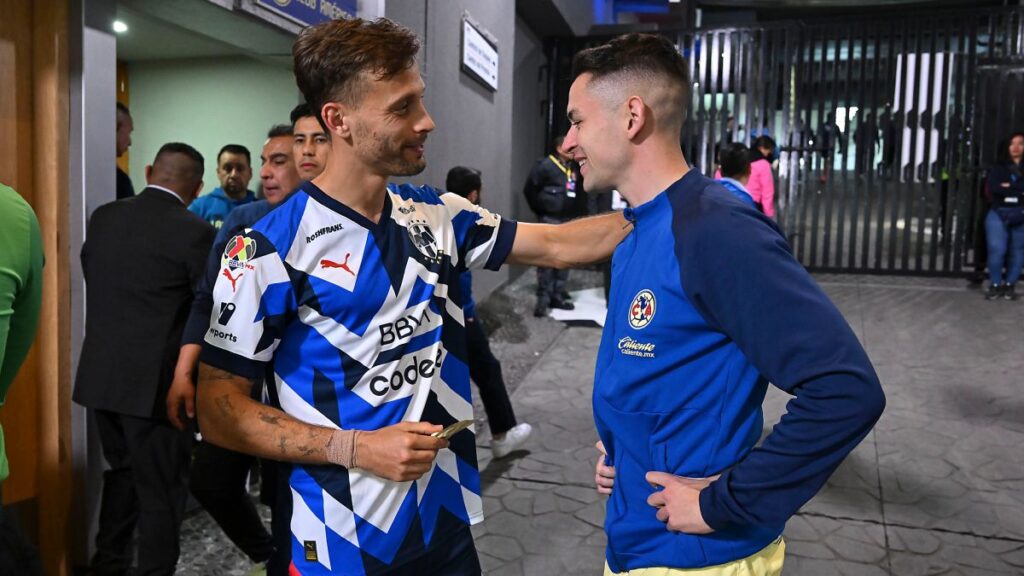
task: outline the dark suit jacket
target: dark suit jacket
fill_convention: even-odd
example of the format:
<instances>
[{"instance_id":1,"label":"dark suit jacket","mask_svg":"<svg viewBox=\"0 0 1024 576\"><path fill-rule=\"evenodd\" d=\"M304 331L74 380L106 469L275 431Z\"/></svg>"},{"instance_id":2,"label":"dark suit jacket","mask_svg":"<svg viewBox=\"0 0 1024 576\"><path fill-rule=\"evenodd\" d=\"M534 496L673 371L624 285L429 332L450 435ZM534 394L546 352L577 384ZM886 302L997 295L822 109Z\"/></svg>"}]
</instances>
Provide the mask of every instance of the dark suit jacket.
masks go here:
<instances>
[{"instance_id":1,"label":"dark suit jacket","mask_svg":"<svg viewBox=\"0 0 1024 576\"><path fill-rule=\"evenodd\" d=\"M139 417L161 416L180 347L182 334L192 301L194 288L202 275L215 232L202 218L188 211L183 203L165 191L147 188L135 197L106 204L96 210L90 220L81 256L87 288L86 332L79 363L73 399L83 406Z\"/></svg>"},{"instance_id":2,"label":"dark suit jacket","mask_svg":"<svg viewBox=\"0 0 1024 576\"><path fill-rule=\"evenodd\" d=\"M129 198L135 195L133 184L129 176L118 167L116 169L116 199L122 199Z\"/></svg>"}]
</instances>

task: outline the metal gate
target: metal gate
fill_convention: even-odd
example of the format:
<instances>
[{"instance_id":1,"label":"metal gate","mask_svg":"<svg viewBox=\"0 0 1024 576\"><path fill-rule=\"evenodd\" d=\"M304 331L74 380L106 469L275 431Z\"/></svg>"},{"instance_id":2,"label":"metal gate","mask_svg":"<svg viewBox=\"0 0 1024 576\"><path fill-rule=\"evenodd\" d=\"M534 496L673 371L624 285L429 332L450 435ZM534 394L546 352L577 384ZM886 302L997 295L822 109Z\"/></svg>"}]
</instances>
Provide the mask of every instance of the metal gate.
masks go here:
<instances>
[{"instance_id":1,"label":"metal gate","mask_svg":"<svg viewBox=\"0 0 1024 576\"><path fill-rule=\"evenodd\" d=\"M715 151L722 142L747 142L763 133L777 141L776 176L777 217L801 263L815 271L954 275L973 268L983 177L999 146L1014 130L1024 129L1024 12L1019 8L980 11L914 14L899 18L852 20L824 23L789 22L760 27L668 32L689 62L693 92L691 108L681 136L688 161L710 176L715 170ZM562 131L571 57L577 50L606 40L595 38L561 41L552 46L551 133Z\"/></svg>"}]
</instances>

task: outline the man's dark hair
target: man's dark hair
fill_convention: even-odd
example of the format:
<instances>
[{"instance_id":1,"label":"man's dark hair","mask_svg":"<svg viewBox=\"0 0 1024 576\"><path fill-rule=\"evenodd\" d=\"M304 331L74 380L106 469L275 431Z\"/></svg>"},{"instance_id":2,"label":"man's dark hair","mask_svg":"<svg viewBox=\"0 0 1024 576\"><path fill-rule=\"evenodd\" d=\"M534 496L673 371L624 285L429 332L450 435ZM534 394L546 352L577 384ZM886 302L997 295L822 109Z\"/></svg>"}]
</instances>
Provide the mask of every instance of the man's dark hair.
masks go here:
<instances>
[{"instance_id":1,"label":"man's dark hair","mask_svg":"<svg viewBox=\"0 0 1024 576\"><path fill-rule=\"evenodd\" d=\"M298 120L304 117L312 116L316 116L312 109L308 103L301 103L293 108L290 114L290 120L293 127Z\"/></svg>"},{"instance_id":2,"label":"man's dark hair","mask_svg":"<svg viewBox=\"0 0 1024 576\"><path fill-rule=\"evenodd\" d=\"M622 74L653 80L655 84L672 86L678 91L676 107L680 108L680 121L685 118L689 95L688 64L672 43L666 37L645 33L631 33L616 37L605 44L583 50L575 55L572 66L572 76L574 80L582 74L590 73L595 80Z\"/></svg>"},{"instance_id":3,"label":"man's dark hair","mask_svg":"<svg viewBox=\"0 0 1024 576\"><path fill-rule=\"evenodd\" d=\"M274 126L268 131L267 138L273 138L283 136L293 136L293 126L289 124L279 124Z\"/></svg>"},{"instance_id":4,"label":"man's dark hair","mask_svg":"<svg viewBox=\"0 0 1024 576\"><path fill-rule=\"evenodd\" d=\"M774 150L776 143L771 137L764 135L757 137L753 143L753 148L768 148Z\"/></svg>"},{"instance_id":5,"label":"man's dark hair","mask_svg":"<svg viewBox=\"0 0 1024 576\"><path fill-rule=\"evenodd\" d=\"M116 105L116 126L119 128L122 124L122 117L124 116L131 117L131 115L128 107L117 100Z\"/></svg>"},{"instance_id":6,"label":"man's dark hair","mask_svg":"<svg viewBox=\"0 0 1024 576\"><path fill-rule=\"evenodd\" d=\"M469 193L475 190L479 191L482 187L481 174L479 170L463 166L455 166L449 170L446 179L446 190L462 197L468 197Z\"/></svg>"},{"instance_id":7,"label":"man's dark hair","mask_svg":"<svg viewBox=\"0 0 1024 576\"><path fill-rule=\"evenodd\" d=\"M317 118L324 124L321 112L324 104L335 100L351 106L358 105L365 91L366 84L363 74L372 75L378 80L390 78L415 65L415 57L421 47L413 31L386 18L379 18L373 21L355 18L333 20L305 28L293 45L293 67L298 87Z\"/></svg>"},{"instance_id":8,"label":"man's dark hair","mask_svg":"<svg viewBox=\"0 0 1024 576\"><path fill-rule=\"evenodd\" d=\"M719 162L722 176L729 178L738 179L749 174L750 170L750 151L744 144L738 143L730 143L721 147L719 151Z\"/></svg>"},{"instance_id":9,"label":"man's dark hair","mask_svg":"<svg viewBox=\"0 0 1024 576\"><path fill-rule=\"evenodd\" d=\"M227 144L221 148L217 156L217 163L219 167L220 160L223 154L228 153L240 155L245 155L247 162L251 167L252 164L250 151L245 146L237 144Z\"/></svg>"},{"instance_id":10,"label":"man's dark hair","mask_svg":"<svg viewBox=\"0 0 1024 576\"><path fill-rule=\"evenodd\" d=\"M200 152L188 144L177 142L171 142L163 145L159 150L153 161L153 165L157 166L161 164L161 159L166 156L172 154L179 154L191 159L191 169L171 175L177 180L197 183L202 180L204 173L204 159Z\"/></svg>"}]
</instances>

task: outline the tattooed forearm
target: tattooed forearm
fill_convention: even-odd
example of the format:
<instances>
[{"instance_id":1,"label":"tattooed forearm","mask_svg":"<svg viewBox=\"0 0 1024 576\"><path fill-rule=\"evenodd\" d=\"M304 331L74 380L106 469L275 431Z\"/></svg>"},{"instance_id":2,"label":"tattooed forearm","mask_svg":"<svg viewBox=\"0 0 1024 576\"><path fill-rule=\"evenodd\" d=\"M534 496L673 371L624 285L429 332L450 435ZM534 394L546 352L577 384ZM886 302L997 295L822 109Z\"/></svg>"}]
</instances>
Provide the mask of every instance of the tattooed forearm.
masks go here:
<instances>
[{"instance_id":1,"label":"tattooed forearm","mask_svg":"<svg viewBox=\"0 0 1024 576\"><path fill-rule=\"evenodd\" d=\"M277 415L273 414L269 414L265 412L260 412L259 419L263 422L270 425L277 426L281 426L281 418Z\"/></svg>"},{"instance_id":2,"label":"tattooed forearm","mask_svg":"<svg viewBox=\"0 0 1024 576\"><path fill-rule=\"evenodd\" d=\"M215 403L218 408L221 415L229 418L233 418L235 414L234 408L231 402L230 395L226 394L216 397L215 399Z\"/></svg>"},{"instance_id":3,"label":"tattooed forearm","mask_svg":"<svg viewBox=\"0 0 1024 576\"><path fill-rule=\"evenodd\" d=\"M200 364L200 378L204 380L225 380L232 381L240 379L253 383L255 382L253 379L238 375L225 370L221 369L205 364Z\"/></svg>"},{"instance_id":4,"label":"tattooed forearm","mask_svg":"<svg viewBox=\"0 0 1024 576\"><path fill-rule=\"evenodd\" d=\"M328 464L324 447L332 437L334 429L315 425L298 420L277 408L262 404L251 397L252 381L245 378L201 363L200 370L200 384L197 388L197 412L200 427L205 438L211 442L232 450L282 461L318 464Z\"/></svg>"}]
</instances>

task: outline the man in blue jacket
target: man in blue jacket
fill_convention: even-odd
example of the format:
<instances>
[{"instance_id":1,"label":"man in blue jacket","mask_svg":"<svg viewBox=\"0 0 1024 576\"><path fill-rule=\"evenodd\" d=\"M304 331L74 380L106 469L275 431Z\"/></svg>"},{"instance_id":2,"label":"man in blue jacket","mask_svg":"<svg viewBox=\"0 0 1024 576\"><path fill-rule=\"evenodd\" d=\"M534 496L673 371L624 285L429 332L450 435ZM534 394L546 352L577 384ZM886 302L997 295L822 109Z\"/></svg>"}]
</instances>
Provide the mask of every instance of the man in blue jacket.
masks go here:
<instances>
[{"instance_id":1,"label":"man in blue jacket","mask_svg":"<svg viewBox=\"0 0 1024 576\"><path fill-rule=\"evenodd\" d=\"M686 163L678 138L689 98L686 62L666 38L632 33L576 55L568 108L570 127L564 145L579 163L587 192L617 189L632 207L626 212L636 229L615 249L609 308L597 360L593 405L604 456L598 464L598 490L608 493L606 573L656 574L780 574L785 549L781 537L786 520L814 495L878 419L886 401L868 357L840 313L795 258L776 224ZM762 430L762 404L768 382L795 396L788 404L788 412L760 447L755 447Z\"/></svg>"},{"instance_id":2,"label":"man in blue jacket","mask_svg":"<svg viewBox=\"0 0 1024 576\"><path fill-rule=\"evenodd\" d=\"M251 154L246 147L236 144L227 144L219 151L217 173L220 185L208 194L198 198L189 206L189 210L201 217L217 229L221 228L229 213L236 207L251 203L256 200L255 194L247 188L252 177Z\"/></svg>"}]
</instances>

